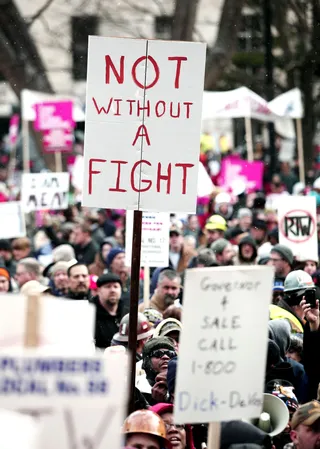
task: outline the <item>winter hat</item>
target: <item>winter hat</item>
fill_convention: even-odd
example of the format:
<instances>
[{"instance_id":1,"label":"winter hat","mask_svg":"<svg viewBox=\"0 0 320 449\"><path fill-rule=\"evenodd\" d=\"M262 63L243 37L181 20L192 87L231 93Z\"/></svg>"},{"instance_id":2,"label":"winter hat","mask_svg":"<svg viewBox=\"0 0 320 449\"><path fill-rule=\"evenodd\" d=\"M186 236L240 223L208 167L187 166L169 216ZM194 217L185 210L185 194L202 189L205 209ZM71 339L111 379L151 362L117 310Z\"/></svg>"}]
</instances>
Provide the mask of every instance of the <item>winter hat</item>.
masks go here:
<instances>
[{"instance_id":1,"label":"winter hat","mask_svg":"<svg viewBox=\"0 0 320 449\"><path fill-rule=\"evenodd\" d=\"M175 388L176 376L177 364L178 360L177 357L175 357L171 359L168 364L167 379L167 381L168 391L171 396L174 392Z\"/></svg>"},{"instance_id":2,"label":"winter hat","mask_svg":"<svg viewBox=\"0 0 320 449\"><path fill-rule=\"evenodd\" d=\"M106 259L106 263L109 268L112 263L113 261L116 256L122 253L125 253L125 250L122 248L114 248L112 249L111 249Z\"/></svg>"},{"instance_id":3,"label":"winter hat","mask_svg":"<svg viewBox=\"0 0 320 449\"><path fill-rule=\"evenodd\" d=\"M147 341L143 349L142 356L143 360L142 369L145 369L147 379L150 385L154 386L156 374L152 368L151 363L151 354L155 351L159 349L165 349L175 351L174 343L173 340L167 337L156 337L151 339Z\"/></svg>"},{"instance_id":4,"label":"winter hat","mask_svg":"<svg viewBox=\"0 0 320 449\"><path fill-rule=\"evenodd\" d=\"M277 244L272 248L271 252L275 252L279 254L283 260L284 259L286 261L292 266L294 257L292 252L291 249L286 246L281 244Z\"/></svg>"},{"instance_id":5,"label":"winter hat","mask_svg":"<svg viewBox=\"0 0 320 449\"><path fill-rule=\"evenodd\" d=\"M242 246L246 244L251 246L253 249L253 253L250 260L252 263L257 257L257 247L255 242L253 238L249 235L242 238L239 243L239 259L242 260L243 260L241 251L242 247Z\"/></svg>"},{"instance_id":6,"label":"winter hat","mask_svg":"<svg viewBox=\"0 0 320 449\"><path fill-rule=\"evenodd\" d=\"M283 360L285 355L288 350L290 346L291 341L290 337L291 331L291 327L288 321L284 319L275 319L268 322L269 334L269 339L273 340L278 346L280 350L280 355Z\"/></svg>"},{"instance_id":7,"label":"winter hat","mask_svg":"<svg viewBox=\"0 0 320 449\"><path fill-rule=\"evenodd\" d=\"M112 273L107 273L102 275L97 279L96 284L98 288L102 287L104 285L111 283L119 283L121 287L122 286L122 282L119 276Z\"/></svg>"},{"instance_id":8,"label":"winter hat","mask_svg":"<svg viewBox=\"0 0 320 449\"><path fill-rule=\"evenodd\" d=\"M11 277L9 272L6 267L1 266L0 269L0 276L3 276L4 277L10 282Z\"/></svg>"},{"instance_id":9,"label":"winter hat","mask_svg":"<svg viewBox=\"0 0 320 449\"><path fill-rule=\"evenodd\" d=\"M6 251L11 251L11 245L9 240L5 239L1 239L0 242L0 249Z\"/></svg>"},{"instance_id":10,"label":"winter hat","mask_svg":"<svg viewBox=\"0 0 320 449\"><path fill-rule=\"evenodd\" d=\"M271 437L269 435L253 425L253 424L241 421L230 421L226 422L221 422L221 434L220 449L228 449L231 445L238 444L242 444L248 445L255 444L263 447L266 449L271 449L272 445L271 441Z\"/></svg>"},{"instance_id":11,"label":"winter hat","mask_svg":"<svg viewBox=\"0 0 320 449\"><path fill-rule=\"evenodd\" d=\"M162 336L166 336L171 332L176 331L181 332L182 328L182 326L181 322L174 318L167 318L157 325L157 326L154 333L154 337Z\"/></svg>"},{"instance_id":12,"label":"winter hat","mask_svg":"<svg viewBox=\"0 0 320 449\"><path fill-rule=\"evenodd\" d=\"M54 249L52 253L53 259L55 262L62 261L68 262L73 259L75 259L75 254L74 250L72 246L68 244L63 244L58 246Z\"/></svg>"},{"instance_id":13,"label":"winter hat","mask_svg":"<svg viewBox=\"0 0 320 449\"><path fill-rule=\"evenodd\" d=\"M211 250L216 254L222 254L222 253L224 250L229 244L228 240L221 238L211 244Z\"/></svg>"},{"instance_id":14,"label":"winter hat","mask_svg":"<svg viewBox=\"0 0 320 449\"><path fill-rule=\"evenodd\" d=\"M60 262L56 262L52 267L50 271L50 276L53 277L55 273L56 273L59 271L64 271L67 273L69 267L68 263L63 261L58 261Z\"/></svg>"}]
</instances>

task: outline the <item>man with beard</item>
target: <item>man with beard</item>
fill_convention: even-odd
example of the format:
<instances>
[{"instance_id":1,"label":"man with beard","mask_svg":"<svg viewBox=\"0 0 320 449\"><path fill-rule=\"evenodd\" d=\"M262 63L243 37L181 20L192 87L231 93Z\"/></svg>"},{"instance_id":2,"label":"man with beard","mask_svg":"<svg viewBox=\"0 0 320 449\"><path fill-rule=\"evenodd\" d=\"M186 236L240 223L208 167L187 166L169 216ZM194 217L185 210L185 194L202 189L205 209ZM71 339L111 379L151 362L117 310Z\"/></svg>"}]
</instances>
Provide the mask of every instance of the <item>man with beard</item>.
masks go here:
<instances>
[{"instance_id":1,"label":"man with beard","mask_svg":"<svg viewBox=\"0 0 320 449\"><path fill-rule=\"evenodd\" d=\"M139 305L139 312L143 312L145 308L151 308L163 313L169 306L174 304L179 295L181 287L181 278L174 270L166 269L160 273L158 280L157 287L147 306L144 303Z\"/></svg>"},{"instance_id":2,"label":"man with beard","mask_svg":"<svg viewBox=\"0 0 320 449\"><path fill-rule=\"evenodd\" d=\"M224 239L219 239L211 245L211 249L215 255L216 259L216 261L219 265L220 266L225 266L232 265L234 264L233 259L235 255L235 252L231 244L228 240Z\"/></svg>"},{"instance_id":3,"label":"man with beard","mask_svg":"<svg viewBox=\"0 0 320 449\"><path fill-rule=\"evenodd\" d=\"M320 449L320 403L317 401L314 401L301 405L298 410L294 414L291 423L291 431L290 435L292 442L285 446L285 449L293 448L298 449Z\"/></svg>"},{"instance_id":4,"label":"man with beard","mask_svg":"<svg viewBox=\"0 0 320 449\"><path fill-rule=\"evenodd\" d=\"M122 283L120 277L112 273L106 273L99 277L97 281L97 296L93 297L92 301L96 306L95 344L97 348L106 348L110 346L113 336L119 331L119 327L121 320L129 311L120 300L122 292Z\"/></svg>"},{"instance_id":5,"label":"man with beard","mask_svg":"<svg viewBox=\"0 0 320 449\"><path fill-rule=\"evenodd\" d=\"M257 250L255 242L252 238L252 237L248 235L242 238L239 243L239 248L237 265L254 265L256 262L257 254Z\"/></svg>"},{"instance_id":6,"label":"man with beard","mask_svg":"<svg viewBox=\"0 0 320 449\"><path fill-rule=\"evenodd\" d=\"M77 263L68 268L69 290L66 298L77 300L90 299L89 281L90 282L89 278L89 274L87 266L83 264Z\"/></svg>"}]
</instances>

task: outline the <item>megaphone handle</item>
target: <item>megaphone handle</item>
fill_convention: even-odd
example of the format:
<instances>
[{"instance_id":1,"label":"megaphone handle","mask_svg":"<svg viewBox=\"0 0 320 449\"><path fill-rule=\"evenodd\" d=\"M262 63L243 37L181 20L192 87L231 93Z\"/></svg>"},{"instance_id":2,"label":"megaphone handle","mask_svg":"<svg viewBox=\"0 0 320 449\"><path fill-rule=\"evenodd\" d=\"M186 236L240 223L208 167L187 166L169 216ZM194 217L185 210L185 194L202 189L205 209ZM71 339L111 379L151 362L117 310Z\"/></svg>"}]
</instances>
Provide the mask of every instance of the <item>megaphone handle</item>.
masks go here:
<instances>
[{"instance_id":1,"label":"megaphone handle","mask_svg":"<svg viewBox=\"0 0 320 449\"><path fill-rule=\"evenodd\" d=\"M207 449L207 445L204 441L202 444L201 442L201 449Z\"/></svg>"},{"instance_id":2,"label":"megaphone handle","mask_svg":"<svg viewBox=\"0 0 320 449\"><path fill-rule=\"evenodd\" d=\"M219 449L220 447L221 426L221 425L220 421L219 423L215 422L213 423L209 423L208 433L207 448L210 449Z\"/></svg>"}]
</instances>

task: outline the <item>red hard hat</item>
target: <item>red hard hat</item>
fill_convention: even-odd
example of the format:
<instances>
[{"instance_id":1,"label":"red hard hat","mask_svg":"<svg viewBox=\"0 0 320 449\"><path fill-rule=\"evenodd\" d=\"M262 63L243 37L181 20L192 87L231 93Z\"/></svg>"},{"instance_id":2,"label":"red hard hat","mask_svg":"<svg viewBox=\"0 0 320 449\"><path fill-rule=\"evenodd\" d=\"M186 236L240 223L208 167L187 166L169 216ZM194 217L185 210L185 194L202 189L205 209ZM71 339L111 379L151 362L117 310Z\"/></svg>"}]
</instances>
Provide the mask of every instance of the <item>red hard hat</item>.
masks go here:
<instances>
[{"instance_id":1,"label":"red hard hat","mask_svg":"<svg viewBox=\"0 0 320 449\"><path fill-rule=\"evenodd\" d=\"M142 313L138 313L137 334L137 340L141 340L146 338L152 336L153 331L146 317ZM129 314L127 314L121 320L118 333L114 335L113 340L117 342L129 342Z\"/></svg>"}]
</instances>

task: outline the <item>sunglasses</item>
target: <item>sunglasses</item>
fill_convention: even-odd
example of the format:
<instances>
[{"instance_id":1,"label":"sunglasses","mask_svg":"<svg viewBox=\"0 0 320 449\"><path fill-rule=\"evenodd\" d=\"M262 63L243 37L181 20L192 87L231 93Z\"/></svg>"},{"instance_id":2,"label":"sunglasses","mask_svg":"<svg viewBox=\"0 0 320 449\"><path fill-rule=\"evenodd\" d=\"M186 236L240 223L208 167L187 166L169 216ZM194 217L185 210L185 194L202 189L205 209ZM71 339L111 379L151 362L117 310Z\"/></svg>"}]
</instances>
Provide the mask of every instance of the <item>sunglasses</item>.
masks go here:
<instances>
[{"instance_id":1,"label":"sunglasses","mask_svg":"<svg viewBox=\"0 0 320 449\"><path fill-rule=\"evenodd\" d=\"M166 356L171 359L176 356L176 355L175 351L169 350L156 350L151 354L151 358L156 358L160 359L165 356Z\"/></svg>"}]
</instances>

